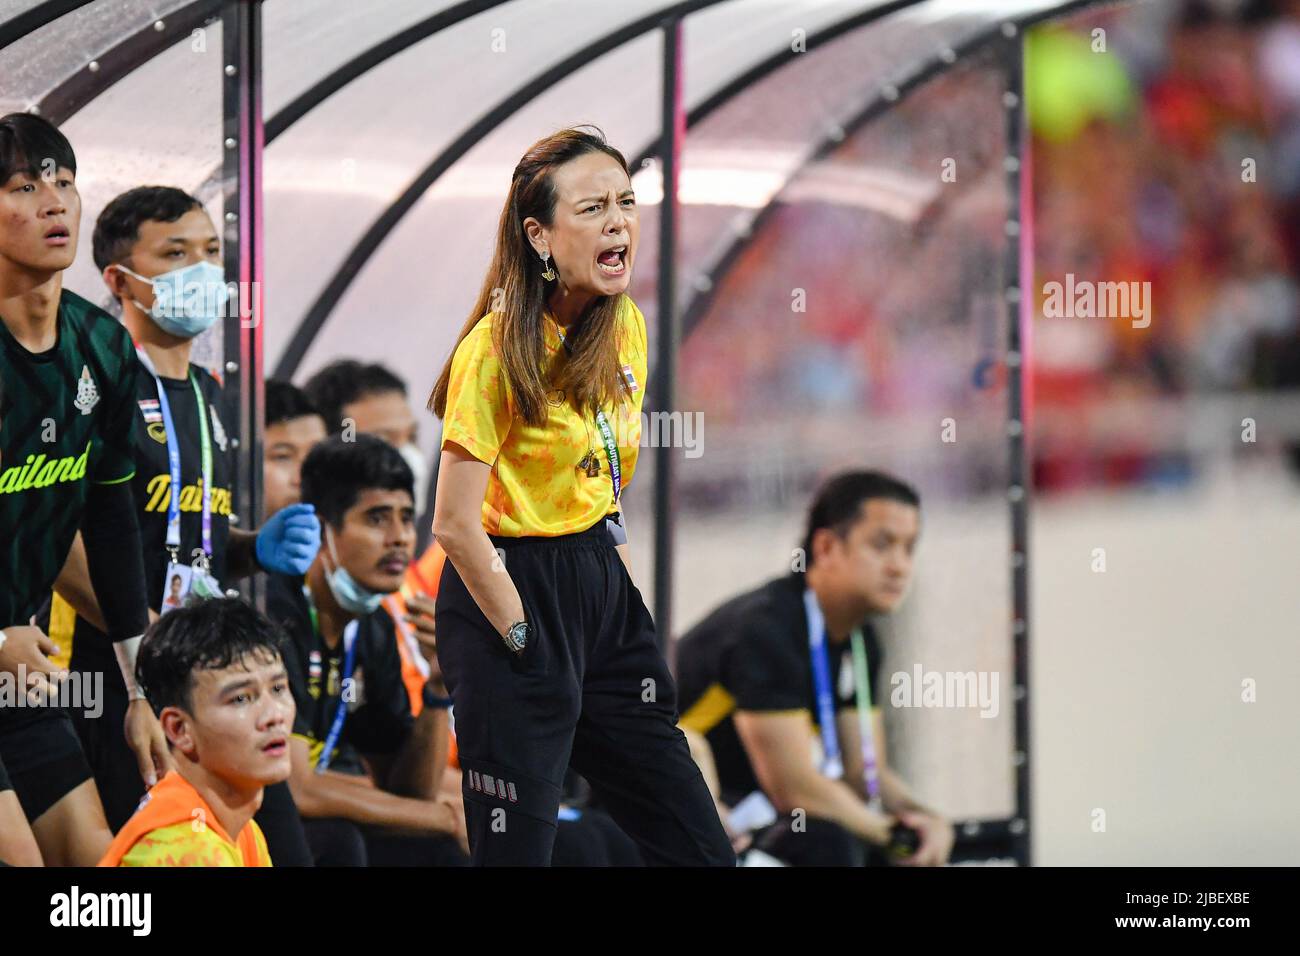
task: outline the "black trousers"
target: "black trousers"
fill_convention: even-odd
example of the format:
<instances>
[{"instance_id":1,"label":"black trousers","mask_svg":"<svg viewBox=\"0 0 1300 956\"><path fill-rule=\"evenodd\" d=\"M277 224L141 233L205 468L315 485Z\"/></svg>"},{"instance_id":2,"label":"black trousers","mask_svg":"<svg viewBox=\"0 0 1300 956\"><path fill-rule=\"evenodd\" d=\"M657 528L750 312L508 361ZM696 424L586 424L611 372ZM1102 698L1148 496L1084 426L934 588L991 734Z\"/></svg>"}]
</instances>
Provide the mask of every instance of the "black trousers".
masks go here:
<instances>
[{"instance_id":1,"label":"black trousers","mask_svg":"<svg viewBox=\"0 0 1300 956\"><path fill-rule=\"evenodd\" d=\"M651 618L602 521L586 532L556 537L492 538L523 603L530 630L529 644L521 654L511 653L477 606L449 560L444 567L436 603L439 663L452 699L472 860L475 865L547 865L551 862L564 774L569 766L585 777L619 827L634 840L649 865L735 865L735 858L704 781L676 724L676 690L656 642Z\"/></svg>"},{"instance_id":2,"label":"black trousers","mask_svg":"<svg viewBox=\"0 0 1300 956\"><path fill-rule=\"evenodd\" d=\"M419 867L454 867L468 865L469 861L453 838L399 834L376 827L364 826L339 818L316 818L303 821L315 866L328 867L406 866ZM598 811L583 811L577 819L560 819L552 859L552 866L581 867L644 866L635 844L605 815Z\"/></svg>"},{"instance_id":3,"label":"black trousers","mask_svg":"<svg viewBox=\"0 0 1300 956\"><path fill-rule=\"evenodd\" d=\"M637 846L603 810L587 808L559 820L551 862L553 867L640 867L645 865Z\"/></svg>"},{"instance_id":4,"label":"black trousers","mask_svg":"<svg viewBox=\"0 0 1300 956\"><path fill-rule=\"evenodd\" d=\"M800 829L796 830L788 819L773 824L754 835L753 846L790 866L855 867L888 865L888 861L881 850L861 839L834 821L808 816Z\"/></svg>"},{"instance_id":5,"label":"black trousers","mask_svg":"<svg viewBox=\"0 0 1300 956\"><path fill-rule=\"evenodd\" d=\"M303 824L312 859L308 864L323 867L458 867L468 865L468 860L452 836L427 836L399 833L382 828L362 825L340 818L314 818L305 820Z\"/></svg>"}]
</instances>

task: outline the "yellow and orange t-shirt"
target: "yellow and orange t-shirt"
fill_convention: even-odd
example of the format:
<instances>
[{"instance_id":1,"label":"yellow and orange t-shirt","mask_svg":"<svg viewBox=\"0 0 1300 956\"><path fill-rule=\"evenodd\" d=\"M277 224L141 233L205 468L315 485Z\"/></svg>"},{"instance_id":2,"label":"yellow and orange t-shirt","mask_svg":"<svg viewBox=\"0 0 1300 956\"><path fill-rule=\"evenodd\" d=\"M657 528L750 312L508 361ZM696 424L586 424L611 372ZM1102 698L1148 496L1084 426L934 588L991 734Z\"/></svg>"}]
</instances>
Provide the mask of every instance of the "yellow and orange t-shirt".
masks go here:
<instances>
[{"instance_id":1,"label":"yellow and orange t-shirt","mask_svg":"<svg viewBox=\"0 0 1300 956\"><path fill-rule=\"evenodd\" d=\"M515 414L513 396L492 341L492 314L483 317L459 344L452 361L442 442L457 442L478 459L492 466L482 511L483 525L488 533L509 537L530 535L555 536L583 531L618 509L613 500L613 484L604 442L593 416L579 411L557 390L548 399L549 418L542 426L530 426ZM617 444L622 489L630 484L637 462L642 429L641 415L647 372L647 336L644 316L628 296L621 296L618 324L619 365L632 392L615 406L603 409ZM544 318L545 344L549 361L563 348L560 328L549 313ZM589 476L578 466L590 450L595 452L601 468L598 476Z\"/></svg>"},{"instance_id":2,"label":"yellow and orange t-shirt","mask_svg":"<svg viewBox=\"0 0 1300 956\"><path fill-rule=\"evenodd\" d=\"M264 837L256 822L250 819L234 840L230 838L207 803L195 788L176 771L169 771L146 795L140 806L114 839L98 867L268 867L272 864Z\"/></svg>"}]
</instances>

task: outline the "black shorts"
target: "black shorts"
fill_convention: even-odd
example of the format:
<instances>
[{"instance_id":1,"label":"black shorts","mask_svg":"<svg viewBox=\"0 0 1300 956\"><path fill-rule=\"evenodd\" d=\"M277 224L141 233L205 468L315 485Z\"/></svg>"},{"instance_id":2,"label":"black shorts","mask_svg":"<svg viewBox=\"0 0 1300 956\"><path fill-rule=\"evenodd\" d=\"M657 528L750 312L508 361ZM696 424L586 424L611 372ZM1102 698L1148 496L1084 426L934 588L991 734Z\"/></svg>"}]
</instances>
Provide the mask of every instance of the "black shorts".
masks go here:
<instances>
[{"instance_id":1,"label":"black shorts","mask_svg":"<svg viewBox=\"0 0 1300 956\"><path fill-rule=\"evenodd\" d=\"M604 807L652 865L735 865L735 858L701 774L677 725L676 689L656 642L653 622L602 521L585 532L555 537L492 538L521 597L531 634L522 654L511 653L477 606L450 561L445 564L436 603L439 663L452 699L473 863L544 865L551 863L563 780L570 765L588 781Z\"/></svg>"},{"instance_id":2,"label":"black shorts","mask_svg":"<svg viewBox=\"0 0 1300 956\"><path fill-rule=\"evenodd\" d=\"M28 821L33 823L67 794L92 776L68 713L58 707L0 707L0 761L6 769L9 782L16 793Z\"/></svg>"}]
</instances>

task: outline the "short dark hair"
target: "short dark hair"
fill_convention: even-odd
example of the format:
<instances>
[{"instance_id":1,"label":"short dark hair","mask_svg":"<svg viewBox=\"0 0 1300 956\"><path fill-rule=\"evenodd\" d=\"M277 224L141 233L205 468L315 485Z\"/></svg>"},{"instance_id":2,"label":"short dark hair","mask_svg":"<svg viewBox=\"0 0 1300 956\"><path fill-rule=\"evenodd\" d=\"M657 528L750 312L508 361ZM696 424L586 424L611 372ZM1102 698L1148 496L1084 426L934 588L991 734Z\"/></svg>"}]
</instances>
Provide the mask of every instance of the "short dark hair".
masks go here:
<instances>
[{"instance_id":1,"label":"short dark hair","mask_svg":"<svg viewBox=\"0 0 1300 956\"><path fill-rule=\"evenodd\" d=\"M315 446L304 460L301 471L301 501L314 506L319 519L337 528L341 526L344 516L365 490L399 490L408 492L414 500L414 479L411 469L399 452L386 442L372 435L358 434L351 442L336 434Z\"/></svg>"},{"instance_id":2,"label":"short dark hair","mask_svg":"<svg viewBox=\"0 0 1300 956\"><path fill-rule=\"evenodd\" d=\"M170 705L190 710L196 670L226 669L249 656L270 659L283 656L286 640L282 631L266 617L239 598L217 598L198 602L168 612L150 627L140 645L136 665L136 677L155 713Z\"/></svg>"},{"instance_id":3,"label":"short dark hair","mask_svg":"<svg viewBox=\"0 0 1300 956\"><path fill-rule=\"evenodd\" d=\"M863 505L871 499L884 499L896 501L920 509L920 497L914 488L898 479L879 471L854 471L839 474L826 481L817 492L809 511L806 531L803 542L804 555L808 566L812 564L812 539L816 531L825 528L831 529L842 539L860 518Z\"/></svg>"},{"instance_id":4,"label":"short dark hair","mask_svg":"<svg viewBox=\"0 0 1300 956\"><path fill-rule=\"evenodd\" d=\"M336 434L342 431L343 407L370 395L397 392L405 396L408 390L402 379L380 364L368 364L353 360L338 360L320 370L305 383L303 389L323 417L329 434Z\"/></svg>"},{"instance_id":5,"label":"short dark hair","mask_svg":"<svg viewBox=\"0 0 1300 956\"><path fill-rule=\"evenodd\" d=\"M163 186L140 186L132 189L116 197L106 206L97 219L92 242L93 256L96 266L101 272L109 265L122 262L129 258L133 247L138 240L140 226L147 221L174 222L195 208L204 208L199 200L180 189Z\"/></svg>"},{"instance_id":6,"label":"short dark hair","mask_svg":"<svg viewBox=\"0 0 1300 956\"><path fill-rule=\"evenodd\" d=\"M67 168L75 174L77 167L75 154L67 138L48 120L30 113L10 113L0 118L0 184L7 182L9 178L18 173L25 173L33 178L39 178L43 172L42 163L52 159L58 168Z\"/></svg>"},{"instance_id":7,"label":"short dark hair","mask_svg":"<svg viewBox=\"0 0 1300 956\"><path fill-rule=\"evenodd\" d=\"M302 390L288 381L273 379L267 379L264 384L265 392L265 428L300 418L311 416L323 417L315 405Z\"/></svg>"}]
</instances>

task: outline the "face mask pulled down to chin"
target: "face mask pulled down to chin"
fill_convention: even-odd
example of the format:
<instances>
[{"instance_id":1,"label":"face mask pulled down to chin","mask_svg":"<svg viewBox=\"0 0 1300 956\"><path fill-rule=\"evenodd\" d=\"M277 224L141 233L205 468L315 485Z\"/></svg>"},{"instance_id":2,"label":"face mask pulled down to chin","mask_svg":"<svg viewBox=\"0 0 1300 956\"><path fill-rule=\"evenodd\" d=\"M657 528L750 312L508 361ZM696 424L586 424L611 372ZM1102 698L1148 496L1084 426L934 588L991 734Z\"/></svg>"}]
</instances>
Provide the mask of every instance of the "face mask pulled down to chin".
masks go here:
<instances>
[{"instance_id":1,"label":"face mask pulled down to chin","mask_svg":"<svg viewBox=\"0 0 1300 956\"><path fill-rule=\"evenodd\" d=\"M339 606L349 613L360 617L371 614L379 608L385 595L381 593L372 591L360 584L339 562L334 543L332 529L326 526L326 539L330 561L326 565L326 578L328 586Z\"/></svg>"}]
</instances>

